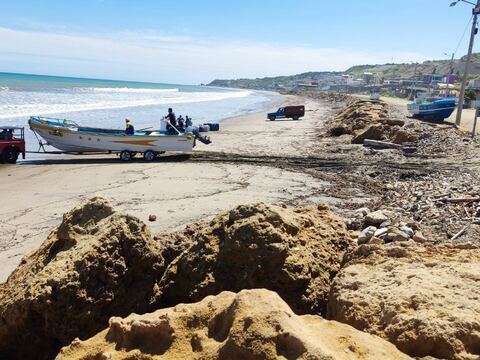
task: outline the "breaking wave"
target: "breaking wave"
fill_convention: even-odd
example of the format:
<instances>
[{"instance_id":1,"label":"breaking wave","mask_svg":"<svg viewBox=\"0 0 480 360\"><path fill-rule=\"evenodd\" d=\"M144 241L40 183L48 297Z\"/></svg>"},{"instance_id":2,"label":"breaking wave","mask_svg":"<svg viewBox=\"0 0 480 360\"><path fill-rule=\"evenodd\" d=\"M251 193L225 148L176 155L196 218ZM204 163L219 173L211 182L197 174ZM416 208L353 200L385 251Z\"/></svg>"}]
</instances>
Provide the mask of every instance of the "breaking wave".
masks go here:
<instances>
[{"instance_id":1,"label":"breaking wave","mask_svg":"<svg viewBox=\"0 0 480 360\"><path fill-rule=\"evenodd\" d=\"M69 89L65 92L31 91L10 91L6 90L0 90L0 119L37 115L63 114L84 111L126 108L168 104L193 103L216 101L247 97L253 93L249 91L215 91L181 92L177 89L120 88L81 88Z\"/></svg>"},{"instance_id":2,"label":"breaking wave","mask_svg":"<svg viewBox=\"0 0 480 360\"><path fill-rule=\"evenodd\" d=\"M99 93L123 93L146 94L160 94L165 93L178 92L179 90L178 88L166 89L160 89L138 88L131 88L125 87L123 88L81 88L86 90L87 91L91 91Z\"/></svg>"}]
</instances>

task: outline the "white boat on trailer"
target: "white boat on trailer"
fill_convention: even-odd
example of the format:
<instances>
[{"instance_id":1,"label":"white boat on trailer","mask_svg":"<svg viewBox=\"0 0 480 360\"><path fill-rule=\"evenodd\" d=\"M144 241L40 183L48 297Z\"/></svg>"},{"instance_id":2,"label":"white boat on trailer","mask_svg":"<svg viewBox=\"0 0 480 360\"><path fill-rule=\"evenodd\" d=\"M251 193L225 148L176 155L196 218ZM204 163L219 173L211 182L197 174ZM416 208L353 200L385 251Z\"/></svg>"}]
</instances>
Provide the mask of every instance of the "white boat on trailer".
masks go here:
<instances>
[{"instance_id":1,"label":"white boat on trailer","mask_svg":"<svg viewBox=\"0 0 480 360\"><path fill-rule=\"evenodd\" d=\"M166 121L162 120L161 130L147 131L137 131L132 135L126 135L124 130L98 128L81 126L72 121L52 118L34 116L29 118L29 125L32 131L44 139L47 143L39 145L50 145L64 152L76 154L99 152L118 153L122 161L129 161L138 153L142 153L145 160L152 161L159 155L168 151L183 152L191 152L195 145L198 134L188 131L182 132L171 125L170 132L166 131Z\"/></svg>"}]
</instances>

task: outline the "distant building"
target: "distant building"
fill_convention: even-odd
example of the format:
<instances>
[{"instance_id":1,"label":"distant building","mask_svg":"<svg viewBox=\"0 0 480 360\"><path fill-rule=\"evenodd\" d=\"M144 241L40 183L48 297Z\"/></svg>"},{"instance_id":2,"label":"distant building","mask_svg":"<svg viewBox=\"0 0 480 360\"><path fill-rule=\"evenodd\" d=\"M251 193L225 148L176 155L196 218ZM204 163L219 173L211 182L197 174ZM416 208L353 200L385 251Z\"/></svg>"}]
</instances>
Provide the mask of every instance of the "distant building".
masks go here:
<instances>
[{"instance_id":1,"label":"distant building","mask_svg":"<svg viewBox=\"0 0 480 360\"><path fill-rule=\"evenodd\" d=\"M374 74L370 72L364 72L363 75L363 79L365 83L365 84L369 84L373 82L374 80Z\"/></svg>"},{"instance_id":2,"label":"distant building","mask_svg":"<svg viewBox=\"0 0 480 360\"><path fill-rule=\"evenodd\" d=\"M436 74L430 74L422 75L420 79L421 82L425 84L438 83L443 81L444 75L435 73Z\"/></svg>"},{"instance_id":3,"label":"distant building","mask_svg":"<svg viewBox=\"0 0 480 360\"><path fill-rule=\"evenodd\" d=\"M300 88L308 88L312 89L313 88L317 88L319 87L319 83L315 81L304 81L306 80L295 83L297 84L295 85Z\"/></svg>"},{"instance_id":4,"label":"distant building","mask_svg":"<svg viewBox=\"0 0 480 360\"><path fill-rule=\"evenodd\" d=\"M361 86L365 85L365 83L364 79L356 79L351 75L342 75L345 85L349 86L353 86L353 87L357 86Z\"/></svg>"},{"instance_id":5,"label":"distant building","mask_svg":"<svg viewBox=\"0 0 480 360\"><path fill-rule=\"evenodd\" d=\"M457 82L458 80L457 76L452 74L448 75L445 75L442 80L443 83L449 84L453 84Z\"/></svg>"},{"instance_id":6,"label":"distant building","mask_svg":"<svg viewBox=\"0 0 480 360\"><path fill-rule=\"evenodd\" d=\"M470 80L468 84L468 88L471 89L476 90L480 90L480 80Z\"/></svg>"}]
</instances>

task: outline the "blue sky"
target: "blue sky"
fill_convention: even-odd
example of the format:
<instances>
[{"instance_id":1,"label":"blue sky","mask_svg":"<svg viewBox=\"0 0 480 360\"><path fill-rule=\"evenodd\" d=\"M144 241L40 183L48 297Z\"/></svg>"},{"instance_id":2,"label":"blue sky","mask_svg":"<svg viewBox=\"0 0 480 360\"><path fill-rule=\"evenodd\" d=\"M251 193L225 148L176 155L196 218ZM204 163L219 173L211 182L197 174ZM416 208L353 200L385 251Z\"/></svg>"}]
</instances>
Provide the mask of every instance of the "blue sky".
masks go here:
<instances>
[{"instance_id":1,"label":"blue sky","mask_svg":"<svg viewBox=\"0 0 480 360\"><path fill-rule=\"evenodd\" d=\"M214 78L256 77L298 73L304 71L343 70L352 65L365 63L404 62L444 58L455 49L471 15L471 6L464 4L449 8L450 0L345 0L341 1L321 0L202 0L155 1L151 0L84 0L80 1L54 0L18 0L3 2L0 13L0 71L6 71L180 83L208 82ZM457 55L461 57L466 51L468 36L464 37Z\"/></svg>"}]
</instances>

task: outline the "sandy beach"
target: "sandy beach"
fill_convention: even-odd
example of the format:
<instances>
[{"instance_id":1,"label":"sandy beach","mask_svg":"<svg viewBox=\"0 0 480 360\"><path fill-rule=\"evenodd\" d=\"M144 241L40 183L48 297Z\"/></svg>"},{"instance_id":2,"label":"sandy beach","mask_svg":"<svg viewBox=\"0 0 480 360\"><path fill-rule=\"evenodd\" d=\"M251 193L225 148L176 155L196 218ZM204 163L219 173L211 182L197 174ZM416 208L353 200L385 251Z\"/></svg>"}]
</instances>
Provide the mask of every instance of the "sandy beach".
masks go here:
<instances>
[{"instance_id":1,"label":"sandy beach","mask_svg":"<svg viewBox=\"0 0 480 360\"><path fill-rule=\"evenodd\" d=\"M314 202L320 200L335 203L336 199L321 196L325 182L302 173L274 167L228 163L228 154L252 154L259 157L308 155L311 150L310 144L316 140L316 130L328 110L317 102L287 96L283 99L285 104L301 103L306 105L307 114L302 121L267 121L265 111L227 120L221 123L221 132L211 134L213 143L207 147L198 143L194 154L205 154L206 161L197 161L187 155L167 154L154 163L147 163L140 159L125 164L113 155L89 156L48 156L43 160L30 160L13 166L3 165L0 168L2 201L5 205L0 211L0 220L3 230L0 236L0 281L5 281L23 257L43 242L51 230L60 223L63 214L82 200L97 195L105 196L119 209L135 216L147 223L150 214L155 214L158 220L148 223L153 233L177 228L198 220L209 218L220 211L242 204L262 201L270 203L292 202L299 198ZM224 161L208 162L209 153L222 153Z\"/></svg>"},{"instance_id":2,"label":"sandy beach","mask_svg":"<svg viewBox=\"0 0 480 360\"><path fill-rule=\"evenodd\" d=\"M150 358L191 358L200 352L239 354L265 347L266 358L279 358L278 354L295 354L300 345L303 354L343 354L335 358L391 359L434 358L469 359L479 351L474 345L478 331L478 285L480 220L479 211L478 141L465 132L447 124L433 124L408 118L401 103L365 100L338 94L304 93L282 97L281 104L305 104L307 114L301 121L268 121L264 111L222 121L220 133L211 132L213 143L207 147L199 145L191 154L166 154L151 164L139 158L125 164L113 155L57 156L33 159L0 169L1 189L6 205L0 213L3 232L0 238L1 281L0 296L5 335L0 342L0 349L19 358L44 359L88 359L102 357L131 359L133 353ZM319 345L312 333L309 327L333 338ZM388 148L371 147L366 140L387 144ZM295 342L285 341L286 329L295 336ZM466 336L457 331L471 326ZM243 345L227 345L238 340ZM420 335L428 340L418 343Z\"/></svg>"}]
</instances>

